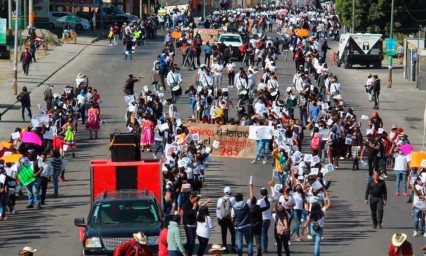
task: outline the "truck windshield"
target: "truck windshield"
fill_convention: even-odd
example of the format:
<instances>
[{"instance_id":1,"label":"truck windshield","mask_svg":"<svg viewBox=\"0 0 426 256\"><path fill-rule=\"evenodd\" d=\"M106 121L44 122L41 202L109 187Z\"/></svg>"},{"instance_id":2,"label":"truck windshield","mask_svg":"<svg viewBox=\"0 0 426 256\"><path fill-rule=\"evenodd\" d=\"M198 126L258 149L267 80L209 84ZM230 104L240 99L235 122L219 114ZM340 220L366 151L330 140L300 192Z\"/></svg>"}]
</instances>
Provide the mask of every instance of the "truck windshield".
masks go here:
<instances>
[{"instance_id":1,"label":"truck windshield","mask_svg":"<svg viewBox=\"0 0 426 256\"><path fill-rule=\"evenodd\" d=\"M159 217L158 213L154 204L150 202L109 202L100 205L96 205L94 209L90 218L90 224L110 224L133 223L154 223L159 221Z\"/></svg>"},{"instance_id":2,"label":"truck windshield","mask_svg":"<svg viewBox=\"0 0 426 256\"><path fill-rule=\"evenodd\" d=\"M220 41L225 42L239 42L237 43L241 42L240 37L232 36L222 36L220 40Z\"/></svg>"}]
</instances>

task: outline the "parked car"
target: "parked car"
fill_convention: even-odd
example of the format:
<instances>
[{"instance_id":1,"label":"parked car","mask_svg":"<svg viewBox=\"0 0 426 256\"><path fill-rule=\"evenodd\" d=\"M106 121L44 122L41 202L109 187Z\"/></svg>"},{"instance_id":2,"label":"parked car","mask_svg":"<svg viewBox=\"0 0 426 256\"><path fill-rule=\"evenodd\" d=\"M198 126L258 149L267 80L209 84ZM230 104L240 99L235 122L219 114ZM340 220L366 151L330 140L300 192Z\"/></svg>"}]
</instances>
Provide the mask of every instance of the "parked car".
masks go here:
<instances>
[{"instance_id":1,"label":"parked car","mask_svg":"<svg viewBox=\"0 0 426 256\"><path fill-rule=\"evenodd\" d=\"M147 244L154 252L158 251L158 243L160 230L163 226L164 216L161 209L161 206L154 194L147 190L138 191L136 190L121 190L119 191L106 191L98 195L93 204L88 216L87 225L84 221L84 218L78 218L74 219L74 224L82 229L85 237L82 237L82 255L113 255L114 249L122 243L133 239L132 233L143 232L148 238Z\"/></svg>"},{"instance_id":2,"label":"parked car","mask_svg":"<svg viewBox=\"0 0 426 256\"><path fill-rule=\"evenodd\" d=\"M57 21L58 18L65 16L72 16L77 17L81 19L80 22L76 23L70 23L69 25L71 29L80 30L89 30L90 28L90 23L87 19L81 18L75 15L70 12L66 12L52 11L53 12L49 12L49 29L62 28L66 25L65 23Z\"/></svg>"},{"instance_id":3,"label":"parked car","mask_svg":"<svg viewBox=\"0 0 426 256\"><path fill-rule=\"evenodd\" d=\"M0 59L5 59L10 60L10 50L8 50L8 47L6 45L0 44Z\"/></svg>"}]
</instances>

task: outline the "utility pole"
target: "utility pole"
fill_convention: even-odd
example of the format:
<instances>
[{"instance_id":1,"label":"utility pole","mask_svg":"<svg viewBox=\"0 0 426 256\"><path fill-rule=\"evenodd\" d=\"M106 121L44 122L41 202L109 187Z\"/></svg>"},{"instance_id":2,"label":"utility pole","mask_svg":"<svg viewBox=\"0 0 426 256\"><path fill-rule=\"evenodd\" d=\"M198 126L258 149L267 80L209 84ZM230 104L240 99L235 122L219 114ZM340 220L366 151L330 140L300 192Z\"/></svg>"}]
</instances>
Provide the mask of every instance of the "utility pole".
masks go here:
<instances>
[{"instance_id":1,"label":"utility pole","mask_svg":"<svg viewBox=\"0 0 426 256\"><path fill-rule=\"evenodd\" d=\"M12 28L12 0L8 0L8 29L11 30Z\"/></svg>"},{"instance_id":2,"label":"utility pole","mask_svg":"<svg viewBox=\"0 0 426 256\"><path fill-rule=\"evenodd\" d=\"M351 30L353 30L350 32L355 33L355 0L353 0L352 3L352 26Z\"/></svg>"},{"instance_id":3,"label":"utility pole","mask_svg":"<svg viewBox=\"0 0 426 256\"><path fill-rule=\"evenodd\" d=\"M14 79L12 87L14 95L17 95L18 88L17 75L18 54L17 48L18 46L18 37L19 17L19 4L20 0L17 0L16 3L15 29L14 46Z\"/></svg>"},{"instance_id":4,"label":"utility pole","mask_svg":"<svg viewBox=\"0 0 426 256\"><path fill-rule=\"evenodd\" d=\"M140 19L142 22L142 13L143 11L142 0L139 0L139 13Z\"/></svg>"},{"instance_id":5,"label":"utility pole","mask_svg":"<svg viewBox=\"0 0 426 256\"><path fill-rule=\"evenodd\" d=\"M34 23L34 19L33 6L33 0L29 0L28 8L28 12L29 22L28 21L29 26L33 27Z\"/></svg>"},{"instance_id":6,"label":"utility pole","mask_svg":"<svg viewBox=\"0 0 426 256\"><path fill-rule=\"evenodd\" d=\"M392 69L393 61L392 56L388 56L388 88L391 88L392 84ZM394 0L392 0L391 5L391 13L390 30L390 38L393 38L393 34L394 16Z\"/></svg>"},{"instance_id":7,"label":"utility pole","mask_svg":"<svg viewBox=\"0 0 426 256\"><path fill-rule=\"evenodd\" d=\"M205 21L206 11L206 0L203 0L203 18Z\"/></svg>"}]
</instances>

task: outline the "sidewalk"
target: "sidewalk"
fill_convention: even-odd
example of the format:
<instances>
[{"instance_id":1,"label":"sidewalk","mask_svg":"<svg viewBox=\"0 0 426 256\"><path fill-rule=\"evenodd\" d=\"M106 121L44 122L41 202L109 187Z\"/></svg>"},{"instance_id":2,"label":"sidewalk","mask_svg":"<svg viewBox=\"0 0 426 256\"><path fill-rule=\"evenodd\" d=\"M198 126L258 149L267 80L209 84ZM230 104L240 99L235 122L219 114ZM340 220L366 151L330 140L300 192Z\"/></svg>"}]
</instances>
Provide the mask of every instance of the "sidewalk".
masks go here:
<instances>
[{"instance_id":1,"label":"sidewalk","mask_svg":"<svg viewBox=\"0 0 426 256\"><path fill-rule=\"evenodd\" d=\"M96 31L94 35L91 31L86 31L79 35L76 44L71 43L53 47L48 50L45 55L43 49L38 49L36 53L36 58L37 62L30 65L29 75L25 76L22 70L22 64L18 62L18 94L22 91L22 87L26 86L30 92L39 87L46 81L75 58L87 47L99 39L104 33L101 31ZM12 87L13 83L13 60L0 60L0 70L3 70L0 74L0 91L3 91L0 95L0 117L3 115L17 103L16 97L13 93ZM33 105L35 105L41 102L33 102Z\"/></svg>"}]
</instances>

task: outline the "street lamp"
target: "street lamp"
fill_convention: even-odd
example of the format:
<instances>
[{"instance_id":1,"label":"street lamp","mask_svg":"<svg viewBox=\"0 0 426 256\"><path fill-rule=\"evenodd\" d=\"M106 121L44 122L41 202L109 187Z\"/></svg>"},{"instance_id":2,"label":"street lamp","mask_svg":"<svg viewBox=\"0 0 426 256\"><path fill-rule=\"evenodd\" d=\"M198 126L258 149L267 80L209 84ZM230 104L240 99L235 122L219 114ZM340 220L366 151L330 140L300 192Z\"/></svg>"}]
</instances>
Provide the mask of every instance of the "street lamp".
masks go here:
<instances>
[{"instance_id":1,"label":"street lamp","mask_svg":"<svg viewBox=\"0 0 426 256\"><path fill-rule=\"evenodd\" d=\"M18 54L17 48L18 44L18 35L19 17L19 4L20 0L17 0L16 3L15 28L14 47L14 79L12 87L14 95L17 95L18 88L17 79L17 72Z\"/></svg>"},{"instance_id":2,"label":"street lamp","mask_svg":"<svg viewBox=\"0 0 426 256\"><path fill-rule=\"evenodd\" d=\"M388 56L388 88L391 88L392 84L392 72L393 58L392 56ZM394 0L392 0L391 5L391 13L390 30L390 38L393 38L393 34L394 16Z\"/></svg>"}]
</instances>

